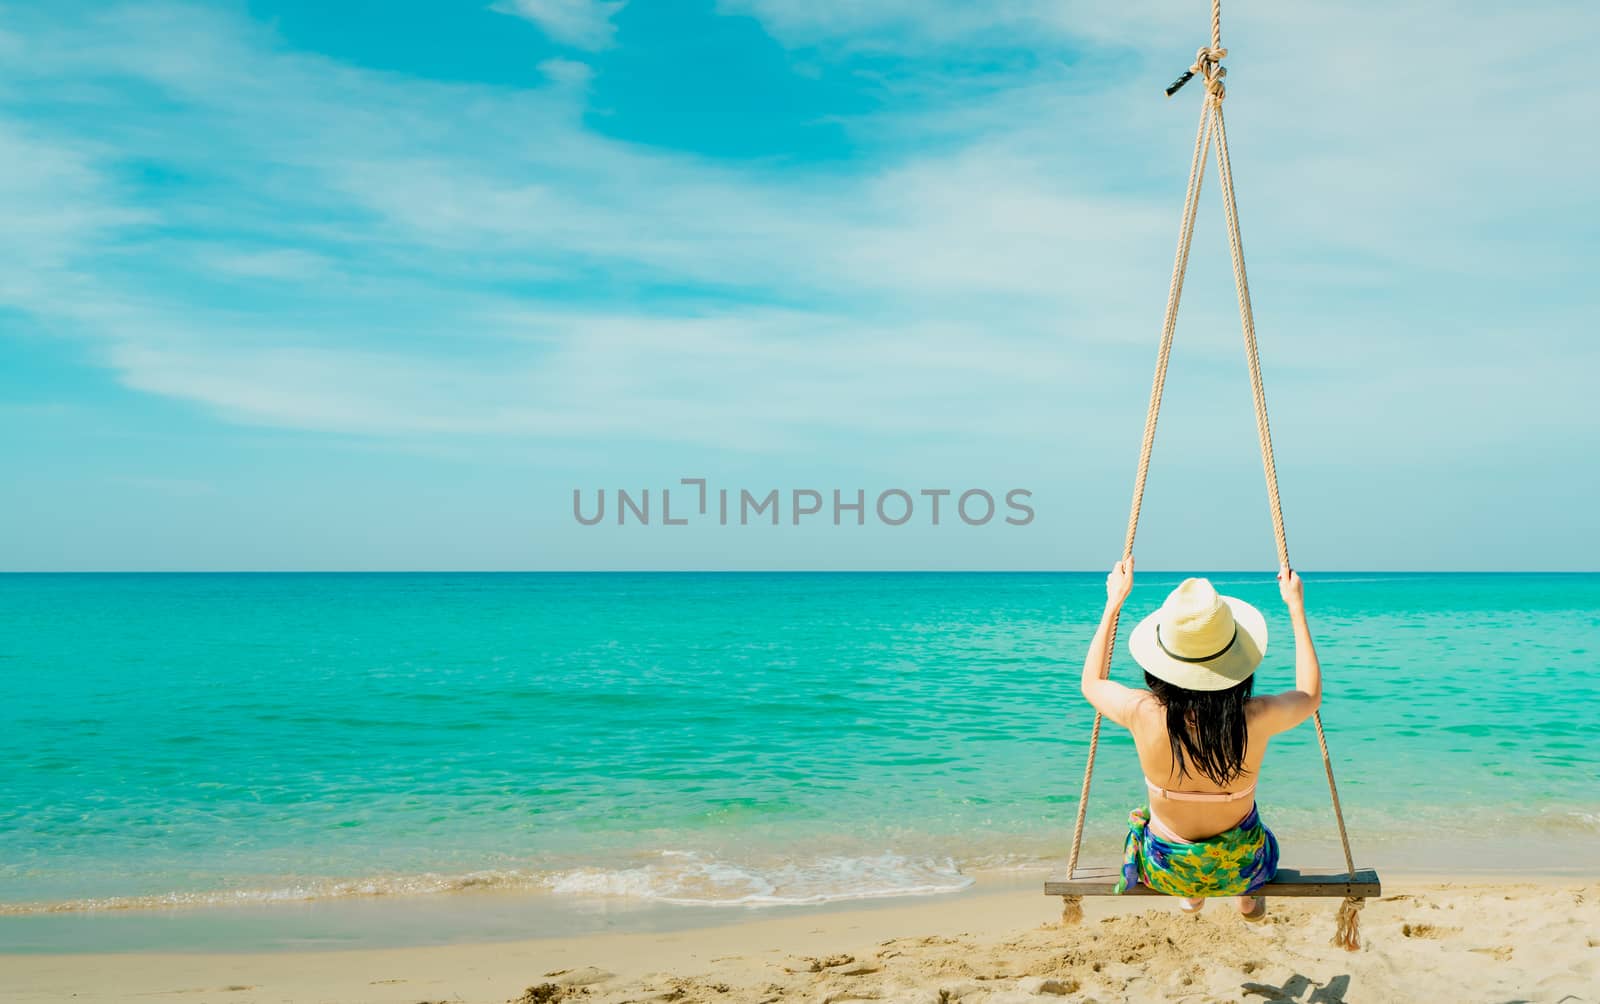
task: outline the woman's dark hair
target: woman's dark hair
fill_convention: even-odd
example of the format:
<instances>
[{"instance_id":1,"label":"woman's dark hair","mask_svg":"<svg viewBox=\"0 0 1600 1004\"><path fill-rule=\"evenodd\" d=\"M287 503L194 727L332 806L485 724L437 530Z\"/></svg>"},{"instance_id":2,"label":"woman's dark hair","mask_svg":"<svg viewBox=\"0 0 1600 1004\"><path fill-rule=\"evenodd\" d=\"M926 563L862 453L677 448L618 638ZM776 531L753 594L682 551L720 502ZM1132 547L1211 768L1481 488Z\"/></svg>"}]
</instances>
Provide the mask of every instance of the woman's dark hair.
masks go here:
<instances>
[{"instance_id":1,"label":"woman's dark hair","mask_svg":"<svg viewBox=\"0 0 1600 1004\"><path fill-rule=\"evenodd\" d=\"M1246 704L1252 693L1253 675L1228 689L1212 691L1189 690L1164 681L1146 671L1146 682L1152 694L1165 707L1166 723L1173 756L1180 777L1189 775L1188 764L1192 764L1198 772L1216 783L1225 786L1244 772L1247 739Z\"/></svg>"}]
</instances>

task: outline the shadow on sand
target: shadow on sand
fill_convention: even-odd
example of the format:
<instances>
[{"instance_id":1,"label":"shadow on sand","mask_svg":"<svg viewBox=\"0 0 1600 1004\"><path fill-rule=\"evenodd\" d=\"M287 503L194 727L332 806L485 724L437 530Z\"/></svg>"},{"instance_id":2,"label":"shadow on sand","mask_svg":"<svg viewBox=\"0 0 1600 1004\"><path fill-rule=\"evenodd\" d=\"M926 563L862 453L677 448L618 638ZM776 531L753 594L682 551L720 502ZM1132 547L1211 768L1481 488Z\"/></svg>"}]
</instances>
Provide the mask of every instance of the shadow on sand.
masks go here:
<instances>
[{"instance_id":1,"label":"shadow on sand","mask_svg":"<svg viewBox=\"0 0 1600 1004\"><path fill-rule=\"evenodd\" d=\"M1250 982L1243 983L1242 988L1246 996L1258 996L1272 1002L1296 1002L1300 1004L1344 1004L1350 981L1348 974L1334 977L1325 984L1320 984L1300 974L1296 974L1279 986ZM1312 990L1309 996L1302 996L1308 990Z\"/></svg>"}]
</instances>

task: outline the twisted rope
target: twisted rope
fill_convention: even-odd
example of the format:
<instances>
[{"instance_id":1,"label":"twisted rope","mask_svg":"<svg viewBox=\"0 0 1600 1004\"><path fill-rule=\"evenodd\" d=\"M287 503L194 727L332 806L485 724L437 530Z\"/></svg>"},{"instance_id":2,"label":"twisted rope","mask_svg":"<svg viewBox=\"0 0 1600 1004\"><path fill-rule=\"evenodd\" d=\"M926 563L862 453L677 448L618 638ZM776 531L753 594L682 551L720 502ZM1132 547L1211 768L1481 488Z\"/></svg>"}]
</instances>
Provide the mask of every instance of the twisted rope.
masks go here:
<instances>
[{"instance_id":1,"label":"twisted rope","mask_svg":"<svg viewBox=\"0 0 1600 1004\"><path fill-rule=\"evenodd\" d=\"M1131 556L1139 521L1181 295L1191 246L1197 205L1204 174L1210 138L1209 108L1202 110L1192 157L1183 215L1167 301L1154 378L1150 394L1123 551L1124 560ZM1069 876L1075 871L1079 857L1090 789L1103 715L1097 712L1093 724L1087 762L1080 794L1068 867ZM1121 611L1113 618L1107 640L1108 654L1114 651Z\"/></svg>"},{"instance_id":2,"label":"twisted rope","mask_svg":"<svg viewBox=\"0 0 1600 1004\"><path fill-rule=\"evenodd\" d=\"M1217 157L1219 180L1228 227L1228 235L1252 391L1255 417L1278 556L1281 565L1289 567L1286 536L1255 330L1252 307L1245 265L1221 100L1223 95L1219 89L1209 99L1217 135ZM1348 876L1353 880L1355 871L1348 835L1320 712L1316 711L1313 718ZM1360 946L1357 913L1364 903L1360 898L1347 896L1340 909L1334 943L1353 951Z\"/></svg>"},{"instance_id":3,"label":"twisted rope","mask_svg":"<svg viewBox=\"0 0 1600 1004\"><path fill-rule=\"evenodd\" d=\"M1215 133L1217 161L1260 448L1277 551L1281 566L1289 567L1287 543L1244 256L1222 107L1226 69L1220 64L1228 52L1220 44L1220 0L1212 0L1211 45L1198 50L1194 64L1167 91L1169 96L1195 76L1204 79L1206 89L1191 165L1181 226L1146 419L1122 559L1131 557L1141 509L1188 258L1208 147ZM1103 716L1096 712L1079 799L1067 871L1069 878L1076 873ZM1320 711L1313 716L1348 875L1353 881L1355 869ZM1357 897L1346 897L1339 911L1334 943L1351 950L1359 947L1358 913L1365 901ZM1082 919L1080 897L1063 897L1063 921ZM1114 652L1121 611L1112 618L1107 643L1109 656Z\"/></svg>"}]
</instances>

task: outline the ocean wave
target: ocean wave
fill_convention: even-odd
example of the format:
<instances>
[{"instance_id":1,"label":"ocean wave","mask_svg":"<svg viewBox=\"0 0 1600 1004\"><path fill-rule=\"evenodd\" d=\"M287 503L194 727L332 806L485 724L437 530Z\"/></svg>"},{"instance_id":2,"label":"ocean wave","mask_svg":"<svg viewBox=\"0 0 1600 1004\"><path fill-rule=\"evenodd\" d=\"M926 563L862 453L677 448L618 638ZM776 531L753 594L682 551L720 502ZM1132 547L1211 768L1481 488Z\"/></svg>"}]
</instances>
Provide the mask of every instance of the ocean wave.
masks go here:
<instances>
[{"instance_id":1,"label":"ocean wave","mask_svg":"<svg viewBox=\"0 0 1600 1004\"><path fill-rule=\"evenodd\" d=\"M680 905L711 906L797 905L954 892L974 883L952 859L915 858L888 852L871 856L830 856L759 863L731 861L700 851L662 850L643 864L621 867L584 866L551 871L513 869L445 875L431 873L296 882L273 888L207 890L27 903L0 903L0 916L252 906L363 898L432 896L481 891L538 892L574 898L615 898Z\"/></svg>"},{"instance_id":2,"label":"ocean wave","mask_svg":"<svg viewBox=\"0 0 1600 1004\"><path fill-rule=\"evenodd\" d=\"M1573 809L1558 813L1546 813L1555 816L1554 828L1600 831L1600 811L1588 811Z\"/></svg>"},{"instance_id":3,"label":"ocean wave","mask_svg":"<svg viewBox=\"0 0 1600 1004\"><path fill-rule=\"evenodd\" d=\"M543 876L537 873L509 870L466 873L452 876L429 873L349 879L314 880L265 889L227 889L79 899L30 903L0 903L0 915L149 910L282 904L341 899L425 896L481 890L541 889Z\"/></svg>"},{"instance_id":4,"label":"ocean wave","mask_svg":"<svg viewBox=\"0 0 1600 1004\"><path fill-rule=\"evenodd\" d=\"M889 852L873 856L826 856L798 862L782 861L760 865L734 862L696 851L662 851L658 861L626 869L575 868L547 877L544 885L557 894L632 899L684 905L719 906L796 905L953 892L970 886L974 880L961 872L954 859L912 858Z\"/></svg>"}]
</instances>

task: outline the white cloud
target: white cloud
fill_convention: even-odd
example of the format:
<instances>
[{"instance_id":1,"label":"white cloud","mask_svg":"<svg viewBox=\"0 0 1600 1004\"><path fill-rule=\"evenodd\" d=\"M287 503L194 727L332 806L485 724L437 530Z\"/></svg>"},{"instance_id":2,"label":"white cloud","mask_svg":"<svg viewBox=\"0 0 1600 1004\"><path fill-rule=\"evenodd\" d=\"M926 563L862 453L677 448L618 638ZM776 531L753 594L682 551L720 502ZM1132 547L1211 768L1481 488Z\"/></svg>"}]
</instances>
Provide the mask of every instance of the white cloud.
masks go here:
<instances>
[{"instance_id":1,"label":"white cloud","mask_svg":"<svg viewBox=\"0 0 1600 1004\"><path fill-rule=\"evenodd\" d=\"M245 277L272 279L287 281L305 281L333 275L338 269L326 256L290 248L262 249L235 249L223 246L215 249L196 248L200 256L199 264L223 273Z\"/></svg>"},{"instance_id":2,"label":"white cloud","mask_svg":"<svg viewBox=\"0 0 1600 1004\"><path fill-rule=\"evenodd\" d=\"M739 450L797 449L838 434L896 436L926 432L927 401L934 398L962 414L960 429L973 435L1033 434L1031 398L1083 387L1090 370L1073 366L1059 347L1035 351L982 345L961 326L865 324L852 319L776 311L669 318L531 311L510 304L480 318L472 357L420 356L399 350L285 345L280 332L236 332L224 343L204 323L187 329L159 317L157 330L139 330L135 313L122 313L123 336L108 346L108 362L133 388L200 404L242 423L372 436L454 435L497 439L530 437L582 443L621 439L708 444ZM986 401L998 385L1011 392Z\"/></svg>"},{"instance_id":3,"label":"white cloud","mask_svg":"<svg viewBox=\"0 0 1600 1004\"><path fill-rule=\"evenodd\" d=\"M774 37L790 45L838 44L863 49L904 48L984 42L1015 47L1037 43L1041 38L1075 38L1097 43L1150 45L1180 38L1184 21L1172 3L1161 0L1128 0L1110 5L1082 0L1015 0L978 4L960 0L719 0L719 10L758 17ZM1209 12L1202 12L1194 21L1208 24Z\"/></svg>"},{"instance_id":4,"label":"white cloud","mask_svg":"<svg viewBox=\"0 0 1600 1004\"><path fill-rule=\"evenodd\" d=\"M160 106L128 106L109 88L101 116L51 134L0 118L0 207L33 241L9 256L8 301L58 332L90 338L127 386L197 404L235 422L383 437L450 436L681 441L726 448L804 449L816 436L868 429L886 446L936 435L994 441L1004 429L1043 444L1071 429L1137 423L1166 284L1195 104L1165 103L1124 76L1090 83L1048 66L998 92L928 109L900 108L855 126L879 141L854 169L733 165L608 139L582 125L582 88L523 91L405 79L287 52L261 31L190 7L127 8L105 20L35 27L34 52L10 92L134 81L165 96ZM1576 335L1591 300L1563 260L1588 247L1594 135L1574 127L1595 90L1571 87L1588 48L1578 31L1556 46L1535 14L1525 34L1487 15L1440 20L1397 11L1352 55L1328 21L1281 51L1244 37L1228 110L1267 368L1304 408L1378 396L1428 430L1434 450L1557 427L1587 400L1571 376L1596 360ZM1219 370L1188 374L1172 389L1238 393L1237 329L1212 175L1180 335L1180 352ZM213 179L213 199L136 204L116 182L122 164L143 159ZM1490 68L1473 103L1446 106L1421 84L1466 59ZM1334 450L1410 451L1373 422L1307 428ZM1504 349L1511 330L1533 387L1494 388L1481 361ZM1096 23L1132 45L1135 8ZM1516 404L1495 412L1472 405L1474 387ZM1446 25L1437 55L1417 44ZM177 31L189 44L160 48Z\"/></svg>"},{"instance_id":5,"label":"white cloud","mask_svg":"<svg viewBox=\"0 0 1600 1004\"><path fill-rule=\"evenodd\" d=\"M586 63L563 59L550 59L540 63L539 67L552 82L569 86L580 87L587 85L593 77L593 71Z\"/></svg>"},{"instance_id":6,"label":"white cloud","mask_svg":"<svg viewBox=\"0 0 1600 1004\"><path fill-rule=\"evenodd\" d=\"M8 238L0 254L0 289L31 272L56 268L67 264L76 253L123 228L151 221L149 211L120 203L114 184L98 170L98 160L108 152L102 145L87 139L65 142L44 135L25 123L0 118L0 205L4 205Z\"/></svg>"},{"instance_id":7,"label":"white cloud","mask_svg":"<svg viewBox=\"0 0 1600 1004\"><path fill-rule=\"evenodd\" d=\"M601 50L614 44L615 26L611 20L625 5L625 0L502 0L494 5L494 10L522 18L537 24L552 41L587 50Z\"/></svg>"}]
</instances>

